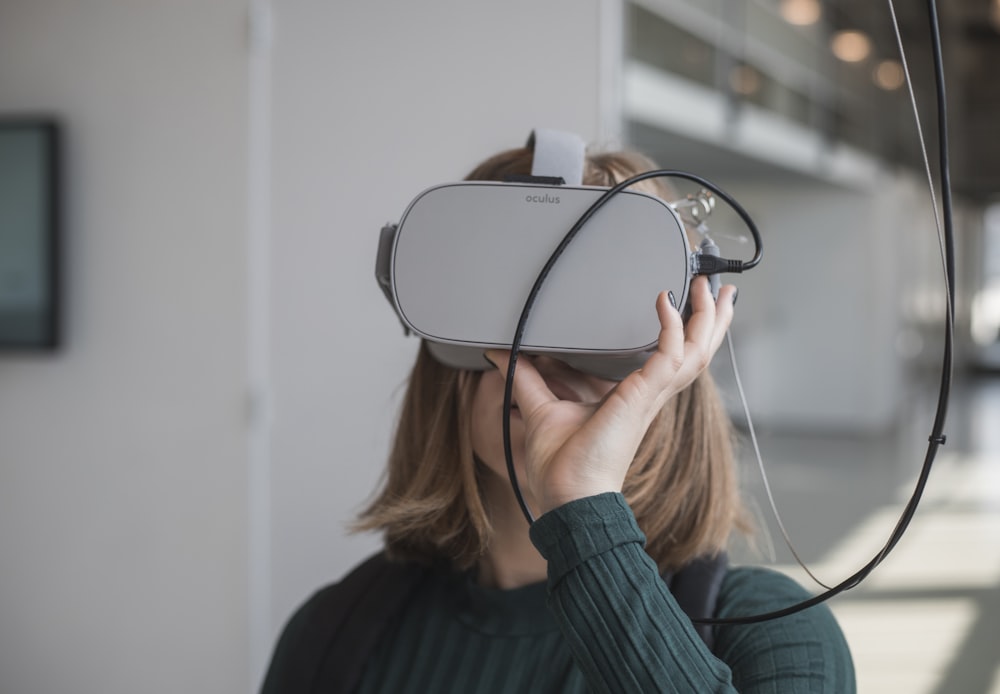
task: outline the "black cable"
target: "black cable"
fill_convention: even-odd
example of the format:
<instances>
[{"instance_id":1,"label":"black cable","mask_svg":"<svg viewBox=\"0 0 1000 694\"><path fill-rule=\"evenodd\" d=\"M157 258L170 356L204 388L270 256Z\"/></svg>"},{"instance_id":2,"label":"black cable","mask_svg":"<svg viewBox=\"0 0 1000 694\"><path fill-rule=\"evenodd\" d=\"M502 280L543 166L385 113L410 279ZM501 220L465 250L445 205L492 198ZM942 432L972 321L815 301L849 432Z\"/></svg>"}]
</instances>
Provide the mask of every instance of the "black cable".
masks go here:
<instances>
[{"instance_id":1,"label":"black cable","mask_svg":"<svg viewBox=\"0 0 1000 694\"><path fill-rule=\"evenodd\" d=\"M515 331L510 350L510 356L505 383L503 407L503 432L504 450L508 476L514 493L522 512L530 525L534 522L534 518L524 499L517 479L510 437L510 412L512 404L513 378L527 321L541 288L558 259L583 227L597 211L625 189L641 181L653 178L670 177L686 179L699 184L715 193L735 211L749 228L755 245L754 256L748 261L735 261L709 256L696 256L701 260L708 258L718 262L720 266L706 267L703 262L695 265L695 274L714 274L718 272L740 272L755 267L762 258L762 240L758 229L744 208L727 193L714 184L699 176L687 172L670 170L653 170L635 175L608 189L581 215L550 256L537 277L526 300Z\"/></svg>"},{"instance_id":2,"label":"black cable","mask_svg":"<svg viewBox=\"0 0 1000 694\"><path fill-rule=\"evenodd\" d=\"M942 194L944 231L945 271L947 287L947 299L941 380L936 412L924 460L914 489L891 535L879 553L861 569L831 589L812 598L779 610L763 614L725 619L708 618L692 620L696 623L716 625L755 623L790 615L818 604L846 590L856 587L880 564L898 543L912 519L925 489L938 448L947 440L943 432L946 420L953 368L954 316L954 285L955 263L949 154L947 132L947 110L939 27L935 0L927 0L928 7L937 101L939 160Z\"/></svg>"},{"instance_id":3,"label":"black cable","mask_svg":"<svg viewBox=\"0 0 1000 694\"><path fill-rule=\"evenodd\" d=\"M721 625L752 624L791 615L819 604L861 583L888 555L899 541L910 523L922 496L938 449L947 440L943 431L947 415L953 368L955 265L949 154L947 132L947 111L938 17L935 0L927 0L937 100L939 159L943 207L945 267L947 299L941 381L936 412L924 460L913 492L888 540L878 554L858 571L832 588L811 598L772 612L732 618L703 618L691 619L696 624ZM510 440L510 413L513 377L527 319L539 291L553 265L585 222L612 197L636 182L654 177L673 176L699 182L723 198L742 218L753 235L756 250L752 261L736 263L732 271L741 271L756 266L762 255L762 244L756 227L741 206L712 184L696 176L683 172L660 170L638 175L611 188L579 219L554 252L538 277L521 314L512 344L505 385L503 409L503 435L508 474L516 497L530 525L534 520L523 498L516 478Z\"/></svg>"}]
</instances>

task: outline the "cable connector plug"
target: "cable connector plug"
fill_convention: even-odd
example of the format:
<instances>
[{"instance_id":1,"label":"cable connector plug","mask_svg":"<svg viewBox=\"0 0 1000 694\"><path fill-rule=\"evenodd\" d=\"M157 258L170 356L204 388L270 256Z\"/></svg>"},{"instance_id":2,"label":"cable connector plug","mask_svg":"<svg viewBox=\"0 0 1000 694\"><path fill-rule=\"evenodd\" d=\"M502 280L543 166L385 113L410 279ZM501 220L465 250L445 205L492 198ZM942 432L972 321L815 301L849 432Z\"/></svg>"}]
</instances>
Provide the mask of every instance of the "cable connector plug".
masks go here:
<instances>
[{"instance_id":1,"label":"cable connector plug","mask_svg":"<svg viewBox=\"0 0 1000 694\"><path fill-rule=\"evenodd\" d=\"M713 275L723 273L743 273L743 261L726 259L718 256L707 254L700 254L696 253L691 256L691 270L694 275Z\"/></svg>"}]
</instances>

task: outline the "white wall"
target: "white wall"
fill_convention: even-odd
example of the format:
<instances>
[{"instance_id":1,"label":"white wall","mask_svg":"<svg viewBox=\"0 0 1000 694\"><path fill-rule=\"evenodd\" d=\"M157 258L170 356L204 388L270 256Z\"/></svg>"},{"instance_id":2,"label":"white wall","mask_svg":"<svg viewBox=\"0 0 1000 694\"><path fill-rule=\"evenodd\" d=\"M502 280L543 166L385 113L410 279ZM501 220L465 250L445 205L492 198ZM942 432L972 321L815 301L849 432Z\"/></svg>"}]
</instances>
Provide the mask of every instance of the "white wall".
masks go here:
<instances>
[{"instance_id":1,"label":"white wall","mask_svg":"<svg viewBox=\"0 0 1000 694\"><path fill-rule=\"evenodd\" d=\"M740 286L740 300L733 330L742 377L755 422L775 429L826 432L880 433L898 422L907 360L911 357L905 313L918 284L939 287L938 266L925 267L938 248L930 208L919 180L885 172L875 185L858 190L839 189L827 183L806 182L761 185L744 182L730 187L730 192L751 212L765 240L765 257L759 269L733 280ZM719 367L719 374L728 374L728 362Z\"/></svg>"},{"instance_id":2,"label":"white wall","mask_svg":"<svg viewBox=\"0 0 1000 694\"><path fill-rule=\"evenodd\" d=\"M246 13L242 0L145 2L50 0L0 2L0 112L44 112L58 115L66 127L66 346L56 355L0 355L0 691L13 694L168 692L241 692L248 691L245 371L246 367Z\"/></svg>"},{"instance_id":3,"label":"white wall","mask_svg":"<svg viewBox=\"0 0 1000 694\"><path fill-rule=\"evenodd\" d=\"M415 352L416 341L404 338L399 323L374 282L376 237L382 224L398 219L409 200L429 185L463 177L475 163L498 150L521 145L533 126L572 129L591 141L615 127L601 121L600 35L599 13L609 2L569 0L546 2L467 3L462 1L333 3L317 0L288 0L276 6L273 72L273 125L272 340L275 419L272 454L272 603L269 614L275 630L313 589L336 578L377 545L378 537L348 537L343 529L375 487L383 466L401 387Z\"/></svg>"}]
</instances>

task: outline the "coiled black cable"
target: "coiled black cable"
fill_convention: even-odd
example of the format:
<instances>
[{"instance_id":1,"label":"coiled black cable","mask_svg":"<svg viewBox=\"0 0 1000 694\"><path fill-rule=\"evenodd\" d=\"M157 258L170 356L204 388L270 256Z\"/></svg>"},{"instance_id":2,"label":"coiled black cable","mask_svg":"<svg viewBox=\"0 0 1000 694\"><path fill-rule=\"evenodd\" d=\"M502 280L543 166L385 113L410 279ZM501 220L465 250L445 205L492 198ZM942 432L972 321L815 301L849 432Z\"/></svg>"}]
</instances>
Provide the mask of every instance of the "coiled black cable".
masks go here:
<instances>
[{"instance_id":1,"label":"coiled black cable","mask_svg":"<svg viewBox=\"0 0 1000 694\"><path fill-rule=\"evenodd\" d=\"M954 284L955 262L949 153L947 131L947 109L939 24L935 0L927 0L937 105L938 152L942 198L944 231L944 260L947 301L941 376L937 406L924 460L914 489L885 545L868 563L845 580L820 594L782 609L761 614L728 618L700 618L691 620L698 624L727 625L756 623L791 615L821 603L860 584L888 555L897 544L910 523L922 497L938 448L947 441L944 433L953 369L954 315ZM761 261L762 243L756 226L742 207L715 185L693 174L679 171L657 170L637 175L612 187L585 212L566 235L544 266L530 292L520 316L512 342L505 383L503 410L503 440L508 474L515 496L529 524L535 521L523 497L517 480L510 438L510 411L512 403L513 378L521 343L528 319L538 294L549 273L565 249L594 213L614 196L635 183L651 178L672 176L697 182L714 192L733 208L746 224L754 239L756 253L749 262L728 261L716 268L703 268L705 274L719 271L738 272L754 267Z\"/></svg>"}]
</instances>

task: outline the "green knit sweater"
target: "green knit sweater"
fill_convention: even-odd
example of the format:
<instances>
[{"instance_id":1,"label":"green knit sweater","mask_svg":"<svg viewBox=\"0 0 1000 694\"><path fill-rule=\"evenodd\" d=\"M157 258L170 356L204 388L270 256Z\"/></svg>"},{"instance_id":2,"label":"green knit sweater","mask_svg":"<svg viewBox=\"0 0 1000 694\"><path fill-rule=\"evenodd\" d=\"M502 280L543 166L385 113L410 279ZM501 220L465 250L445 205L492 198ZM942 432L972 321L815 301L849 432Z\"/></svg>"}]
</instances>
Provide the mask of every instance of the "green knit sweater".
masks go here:
<instances>
[{"instance_id":1,"label":"green knit sweater","mask_svg":"<svg viewBox=\"0 0 1000 694\"><path fill-rule=\"evenodd\" d=\"M425 581L377 648L366 668L360 691L401 693L612 692L739 692L750 693L855 692L854 671L848 647L830 611L821 605L795 615L758 624L717 628L714 654L705 646L667 589L654 563L643 549L644 538L621 494L606 494L572 502L541 517L531 528L531 538L548 563L549 581L513 590L490 590L477 585L469 574L438 571ZM809 596L799 585L779 573L757 568L734 568L725 576L715 614L720 617L756 614L789 605Z\"/></svg>"}]
</instances>

